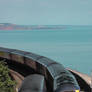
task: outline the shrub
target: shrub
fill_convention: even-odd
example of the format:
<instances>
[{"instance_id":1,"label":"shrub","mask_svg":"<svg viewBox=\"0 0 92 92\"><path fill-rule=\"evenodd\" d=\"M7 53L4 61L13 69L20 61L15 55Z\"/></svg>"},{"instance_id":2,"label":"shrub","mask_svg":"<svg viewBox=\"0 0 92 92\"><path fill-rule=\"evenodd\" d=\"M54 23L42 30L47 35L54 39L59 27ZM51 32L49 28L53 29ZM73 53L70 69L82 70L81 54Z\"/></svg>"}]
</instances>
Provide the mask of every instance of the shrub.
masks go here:
<instances>
[{"instance_id":1,"label":"shrub","mask_svg":"<svg viewBox=\"0 0 92 92\"><path fill-rule=\"evenodd\" d=\"M9 69L5 62L1 61L0 62L0 92L14 92L14 87L16 83L14 83L16 82L12 80L9 74Z\"/></svg>"}]
</instances>

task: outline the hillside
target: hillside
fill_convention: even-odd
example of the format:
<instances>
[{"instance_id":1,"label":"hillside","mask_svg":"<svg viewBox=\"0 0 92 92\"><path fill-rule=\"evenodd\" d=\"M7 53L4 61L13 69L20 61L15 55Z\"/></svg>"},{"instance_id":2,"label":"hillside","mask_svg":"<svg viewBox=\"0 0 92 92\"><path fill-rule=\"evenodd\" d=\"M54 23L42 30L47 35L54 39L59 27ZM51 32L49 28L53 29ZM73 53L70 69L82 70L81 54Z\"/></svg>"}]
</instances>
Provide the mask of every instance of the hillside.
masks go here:
<instances>
[{"instance_id":1,"label":"hillside","mask_svg":"<svg viewBox=\"0 0 92 92\"><path fill-rule=\"evenodd\" d=\"M55 26L49 25L51 26L43 25L19 25L8 23L0 23L0 30L33 30L38 29L36 30L41 29L63 29L65 27L63 26L57 26L53 25Z\"/></svg>"}]
</instances>

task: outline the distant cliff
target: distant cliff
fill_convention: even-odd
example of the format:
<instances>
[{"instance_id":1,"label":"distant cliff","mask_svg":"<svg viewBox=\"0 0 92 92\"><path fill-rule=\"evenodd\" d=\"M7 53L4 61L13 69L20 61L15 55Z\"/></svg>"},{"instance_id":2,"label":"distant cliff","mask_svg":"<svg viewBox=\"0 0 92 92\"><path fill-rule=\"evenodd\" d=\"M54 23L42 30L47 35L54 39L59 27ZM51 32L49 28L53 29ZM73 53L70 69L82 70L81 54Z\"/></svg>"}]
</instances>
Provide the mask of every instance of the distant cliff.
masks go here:
<instances>
[{"instance_id":1,"label":"distant cliff","mask_svg":"<svg viewBox=\"0 0 92 92\"><path fill-rule=\"evenodd\" d=\"M38 29L36 30L43 29L64 29L64 26L55 26L51 25L53 26L49 25L51 26L43 25L19 25L8 23L0 23L0 30L33 30Z\"/></svg>"}]
</instances>

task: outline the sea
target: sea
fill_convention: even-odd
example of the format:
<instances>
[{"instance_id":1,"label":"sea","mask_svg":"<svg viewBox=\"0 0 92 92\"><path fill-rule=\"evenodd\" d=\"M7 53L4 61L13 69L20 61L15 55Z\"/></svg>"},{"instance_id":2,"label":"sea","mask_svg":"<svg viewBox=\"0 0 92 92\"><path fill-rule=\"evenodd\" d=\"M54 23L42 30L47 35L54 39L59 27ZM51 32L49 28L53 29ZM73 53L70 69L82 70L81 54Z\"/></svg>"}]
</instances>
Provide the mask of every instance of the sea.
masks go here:
<instances>
[{"instance_id":1,"label":"sea","mask_svg":"<svg viewBox=\"0 0 92 92\"><path fill-rule=\"evenodd\" d=\"M64 67L73 69L86 74L90 75L92 71L92 26L73 26L69 25L71 26L64 26L60 29L57 28L53 29L46 29L24 30L0 30L0 47L4 47L8 48L17 49L21 50L35 53L49 58L58 62L64 66ZM54 26L55 28L55 25Z\"/></svg>"}]
</instances>

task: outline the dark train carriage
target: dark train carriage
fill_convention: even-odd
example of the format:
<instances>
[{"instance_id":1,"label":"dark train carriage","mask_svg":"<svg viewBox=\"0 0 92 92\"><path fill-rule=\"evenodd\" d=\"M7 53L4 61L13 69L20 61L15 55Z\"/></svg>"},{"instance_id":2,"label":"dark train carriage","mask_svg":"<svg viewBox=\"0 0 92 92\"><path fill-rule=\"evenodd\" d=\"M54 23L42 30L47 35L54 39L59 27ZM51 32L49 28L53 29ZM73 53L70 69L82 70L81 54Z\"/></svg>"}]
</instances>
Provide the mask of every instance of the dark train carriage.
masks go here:
<instances>
[{"instance_id":1,"label":"dark train carriage","mask_svg":"<svg viewBox=\"0 0 92 92\"><path fill-rule=\"evenodd\" d=\"M36 72L37 70L37 61L36 60L40 57L42 56L38 55L37 55L33 53L29 53L25 55L25 59L24 63L28 66L35 70Z\"/></svg>"},{"instance_id":2,"label":"dark train carriage","mask_svg":"<svg viewBox=\"0 0 92 92\"><path fill-rule=\"evenodd\" d=\"M39 72L39 73L44 75L47 80L48 76L48 71L47 67L52 64L57 63L52 60L46 57L42 56L40 58L36 60L37 72Z\"/></svg>"},{"instance_id":3,"label":"dark train carriage","mask_svg":"<svg viewBox=\"0 0 92 92\"><path fill-rule=\"evenodd\" d=\"M80 88L76 80L72 74L68 71L60 64L56 63L58 64L54 64L48 67L48 70L51 75L50 78L51 76L53 80L53 82L51 82L51 78L50 79L48 75L48 80L51 85L51 86L54 92L56 89L56 92L58 92L59 89L64 90L62 88L70 86L68 85L73 85L69 88L73 90L69 90L71 91L80 90ZM66 91L68 91L67 89ZM62 92L61 90L60 92ZM67 84L67 85L66 86L66 84Z\"/></svg>"},{"instance_id":4,"label":"dark train carriage","mask_svg":"<svg viewBox=\"0 0 92 92\"><path fill-rule=\"evenodd\" d=\"M8 59L11 59L10 53L15 50L13 49L9 49L1 47L0 48L0 57Z\"/></svg>"},{"instance_id":5,"label":"dark train carriage","mask_svg":"<svg viewBox=\"0 0 92 92\"><path fill-rule=\"evenodd\" d=\"M61 88L61 86L64 86L66 84L71 85L73 91L78 90L79 89L80 91L80 87L78 85L76 80L73 75L60 64L55 62L55 61L52 60L45 57L43 57L36 61L37 63L37 71L38 71L45 76L46 80L50 85L50 88L54 90L52 90L50 91L54 91Z\"/></svg>"},{"instance_id":6,"label":"dark train carriage","mask_svg":"<svg viewBox=\"0 0 92 92\"><path fill-rule=\"evenodd\" d=\"M11 60L12 60L19 63L24 64L25 59L25 55L29 52L19 51L21 50L16 50L12 52L11 53Z\"/></svg>"}]
</instances>

